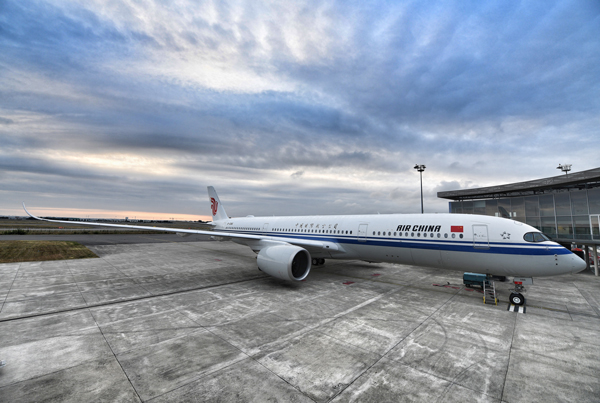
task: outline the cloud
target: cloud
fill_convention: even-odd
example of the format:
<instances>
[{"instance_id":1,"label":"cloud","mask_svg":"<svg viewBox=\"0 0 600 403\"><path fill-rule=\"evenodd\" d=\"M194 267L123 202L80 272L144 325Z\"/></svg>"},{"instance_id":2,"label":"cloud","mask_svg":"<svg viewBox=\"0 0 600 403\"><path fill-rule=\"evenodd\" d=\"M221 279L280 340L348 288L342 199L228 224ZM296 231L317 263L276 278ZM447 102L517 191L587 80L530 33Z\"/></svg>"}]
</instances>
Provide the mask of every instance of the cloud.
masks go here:
<instances>
[{"instance_id":1,"label":"cloud","mask_svg":"<svg viewBox=\"0 0 600 403\"><path fill-rule=\"evenodd\" d=\"M60 194L72 201L78 197L101 209L99 200L122 211L131 208L115 201L111 183L124 203L134 202L165 211L199 209L203 185L214 185L230 196L234 213L316 213L420 211L419 179L411 167L416 163L427 164L423 182L427 208L447 211L446 202L434 198L439 189L490 185L554 175L556 163L574 163L574 170L597 167L597 148L592 141L600 124L600 44L600 5L559 0L546 4L504 2L325 2L303 1L294 3L185 1L174 4L155 1L8 1L0 7L0 70L0 164L4 200L14 204L20 192L41 193L50 207L61 207Z\"/></svg>"}]
</instances>

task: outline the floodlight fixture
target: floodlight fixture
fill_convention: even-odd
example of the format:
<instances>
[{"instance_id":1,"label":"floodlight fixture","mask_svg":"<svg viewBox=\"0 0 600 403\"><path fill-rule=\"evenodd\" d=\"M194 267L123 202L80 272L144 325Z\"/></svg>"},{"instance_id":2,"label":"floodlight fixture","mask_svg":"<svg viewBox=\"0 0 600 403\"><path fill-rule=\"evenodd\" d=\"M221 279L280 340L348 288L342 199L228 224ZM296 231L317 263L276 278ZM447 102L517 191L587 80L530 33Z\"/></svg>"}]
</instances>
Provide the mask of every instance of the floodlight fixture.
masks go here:
<instances>
[{"instance_id":1,"label":"floodlight fixture","mask_svg":"<svg viewBox=\"0 0 600 403\"><path fill-rule=\"evenodd\" d=\"M423 165L415 164L414 169L416 169L420 174L421 195L421 211L422 215L424 213L423 198L423 193L422 178L422 174L426 167L427 166Z\"/></svg>"},{"instance_id":2,"label":"floodlight fixture","mask_svg":"<svg viewBox=\"0 0 600 403\"><path fill-rule=\"evenodd\" d=\"M571 169L572 164L559 164L557 168L558 169L562 170L566 175L567 177L568 175L568 173Z\"/></svg>"}]
</instances>

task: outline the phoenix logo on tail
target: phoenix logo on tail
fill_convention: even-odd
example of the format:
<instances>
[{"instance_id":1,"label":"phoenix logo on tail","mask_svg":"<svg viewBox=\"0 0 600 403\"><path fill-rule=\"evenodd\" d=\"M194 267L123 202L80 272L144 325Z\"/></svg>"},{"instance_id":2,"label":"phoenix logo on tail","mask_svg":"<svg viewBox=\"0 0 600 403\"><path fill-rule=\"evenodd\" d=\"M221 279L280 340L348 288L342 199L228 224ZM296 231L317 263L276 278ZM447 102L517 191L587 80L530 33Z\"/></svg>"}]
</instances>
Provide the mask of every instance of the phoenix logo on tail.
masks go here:
<instances>
[{"instance_id":1,"label":"phoenix logo on tail","mask_svg":"<svg viewBox=\"0 0 600 403\"><path fill-rule=\"evenodd\" d=\"M215 216L217 212L218 206L218 202L213 198L211 198L211 203L212 215Z\"/></svg>"}]
</instances>

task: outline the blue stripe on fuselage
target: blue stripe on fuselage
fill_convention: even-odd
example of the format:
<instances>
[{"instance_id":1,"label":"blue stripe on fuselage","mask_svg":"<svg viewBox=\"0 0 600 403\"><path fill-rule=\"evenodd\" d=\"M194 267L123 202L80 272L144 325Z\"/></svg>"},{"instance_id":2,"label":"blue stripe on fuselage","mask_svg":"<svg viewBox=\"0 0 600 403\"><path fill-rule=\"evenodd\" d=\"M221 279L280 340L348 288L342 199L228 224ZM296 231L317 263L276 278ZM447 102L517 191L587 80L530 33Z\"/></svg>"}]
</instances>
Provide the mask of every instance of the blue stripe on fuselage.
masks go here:
<instances>
[{"instance_id":1,"label":"blue stripe on fuselage","mask_svg":"<svg viewBox=\"0 0 600 403\"><path fill-rule=\"evenodd\" d=\"M361 238L360 242L355 234L346 236L339 235L335 236L320 234L275 233L245 231L235 231L219 230L223 232L227 232L256 235L274 238L286 238L330 242L342 244L373 246L379 246L397 248L406 248L476 253L541 256L546 255L566 255L572 253L567 249L559 245L555 245L509 242L511 243L493 242L489 242L489 247L475 248L472 241L444 240L420 240L401 238L392 239L380 238Z\"/></svg>"}]
</instances>

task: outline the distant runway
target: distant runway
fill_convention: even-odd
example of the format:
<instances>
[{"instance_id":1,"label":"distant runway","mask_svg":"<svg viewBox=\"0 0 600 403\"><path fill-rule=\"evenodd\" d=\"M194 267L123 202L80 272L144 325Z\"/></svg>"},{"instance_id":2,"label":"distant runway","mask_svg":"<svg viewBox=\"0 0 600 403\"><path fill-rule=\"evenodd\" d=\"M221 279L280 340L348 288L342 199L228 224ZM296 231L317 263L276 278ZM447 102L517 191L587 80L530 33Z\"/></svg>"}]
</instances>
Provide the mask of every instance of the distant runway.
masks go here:
<instances>
[{"instance_id":1,"label":"distant runway","mask_svg":"<svg viewBox=\"0 0 600 403\"><path fill-rule=\"evenodd\" d=\"M159 243L172 242L193 242L206 241L210 240L210 236L200 235L191 235L187 237L181 237L175 234L70 234L68 235L0 235L0 241L17 240L32 240L71 241L77 242L83 245L88 246L127 244Z\"/></svg>"}]
</instances>

